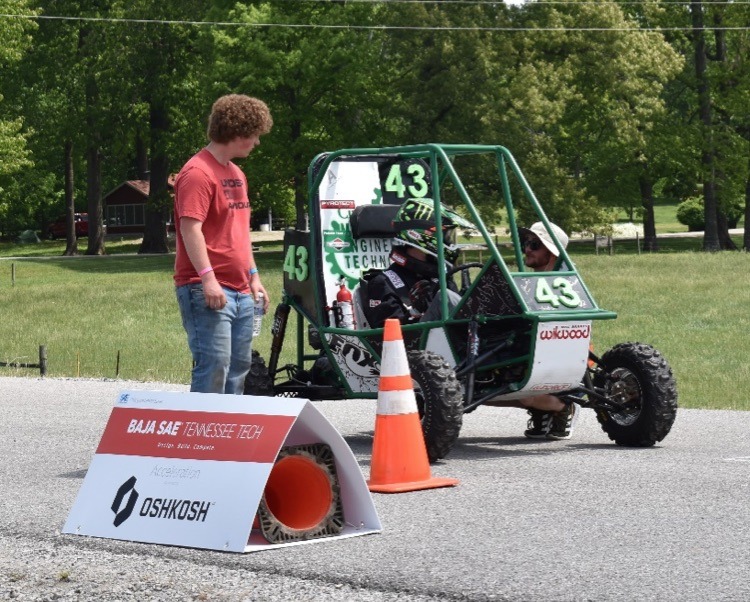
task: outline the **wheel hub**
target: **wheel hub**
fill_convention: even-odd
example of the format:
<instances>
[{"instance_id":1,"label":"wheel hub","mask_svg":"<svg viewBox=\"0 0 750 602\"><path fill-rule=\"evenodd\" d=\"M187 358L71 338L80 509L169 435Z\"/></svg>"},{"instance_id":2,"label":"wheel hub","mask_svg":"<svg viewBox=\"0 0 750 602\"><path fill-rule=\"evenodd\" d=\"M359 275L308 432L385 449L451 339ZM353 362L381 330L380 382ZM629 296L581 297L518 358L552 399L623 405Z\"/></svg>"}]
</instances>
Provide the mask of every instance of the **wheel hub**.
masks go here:
<instances>
[{"instance_id":1,"label":"wheel hub","mask_svg":"<svg viewBox=\"0 0 750 602\"><path fill-rule=\"evenodd\" d=\"M612 412L611 417L615 422L624 426L632 425L639 418L641 411L641 392L638 380L632 372L625 368L618 368L610 374L611 379L608 388L608 395L616 404L622 408L620 411Z\"/></svg>"}]
</instances>

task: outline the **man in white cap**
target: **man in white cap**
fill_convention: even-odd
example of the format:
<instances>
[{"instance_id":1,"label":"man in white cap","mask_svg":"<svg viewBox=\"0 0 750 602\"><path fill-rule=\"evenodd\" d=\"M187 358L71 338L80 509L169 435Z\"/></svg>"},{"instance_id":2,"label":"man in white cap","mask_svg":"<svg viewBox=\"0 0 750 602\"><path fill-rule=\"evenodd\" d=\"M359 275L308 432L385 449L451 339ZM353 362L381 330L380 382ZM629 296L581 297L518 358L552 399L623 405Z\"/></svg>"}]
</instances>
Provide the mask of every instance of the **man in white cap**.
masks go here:
<instances>
[{"instance_id":1,"label":"man in white cap","mask_svg":"<svg viewBox=\"0 0 750 602\"><path fill-rule=\"evenodd\" d=\"M552 239L542 222L536 222L529 228L519 228L524 254L524 264L536 271L552 271L559 256L559 250L556 244ZM566 249L569 241L567 234L557 225L550 223L551 228L563 249Z\"/></svg>"},{"instance_id":2,"label":"man in white cap","mask_svg":"<svg viewBox=\"0 0 750 602\"><path fill-rule=\"evenodd\" d=\"M572 434L573 420L576 410L575 404L566 404L554 395L545 394L527 398L519 401L527 408L531 416L524 434L527 438L556 440L569 439ZM536 222L529 228L519 228L524 256L524 262L526 266L538 272L554 270L560 251L542 222ZM566 233L555 224L549 223L562 248L567 248L569 239Z\"/></svg>"}]
</instances>

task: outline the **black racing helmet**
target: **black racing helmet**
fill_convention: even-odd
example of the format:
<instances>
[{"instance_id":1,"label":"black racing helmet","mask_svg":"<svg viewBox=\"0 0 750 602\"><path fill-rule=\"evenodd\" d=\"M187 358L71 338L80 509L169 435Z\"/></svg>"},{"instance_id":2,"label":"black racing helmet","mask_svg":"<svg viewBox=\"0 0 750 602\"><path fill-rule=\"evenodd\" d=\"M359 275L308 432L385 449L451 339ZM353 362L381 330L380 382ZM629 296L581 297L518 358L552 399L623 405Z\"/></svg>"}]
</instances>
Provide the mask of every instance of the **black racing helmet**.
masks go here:
<instances>
[{"instance_id":1,"label":"black racing helmet","mask_svg":"<svg viewBox=\"0 0 750 602\"><path fill-rule=\"evenodd\" d=\"M433 257L437 257L438 241L436 230L434 199L426 198L410 198L401 205L393 220L393 228L396 232L393 243L414 247ZM477 229L473 224L449 208L441 204L441 216L444 245L443 255L447 262L453 264L458 256L459 250L456 244L456 232L457 228Z\"/></svg>"}]
</instances>

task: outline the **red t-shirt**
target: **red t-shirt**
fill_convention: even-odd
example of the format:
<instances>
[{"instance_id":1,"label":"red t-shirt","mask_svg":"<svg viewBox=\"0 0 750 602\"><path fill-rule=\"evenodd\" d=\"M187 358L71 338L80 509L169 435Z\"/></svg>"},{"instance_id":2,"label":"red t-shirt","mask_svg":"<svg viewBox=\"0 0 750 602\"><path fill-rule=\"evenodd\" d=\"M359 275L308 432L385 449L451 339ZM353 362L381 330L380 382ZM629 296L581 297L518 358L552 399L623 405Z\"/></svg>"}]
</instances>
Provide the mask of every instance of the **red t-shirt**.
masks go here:
<instances>
[{"instance_id":1,"label":"red t-shirt","mask_svg":"<svg viewBox=\"0 0 750 602\"><path fill-rule=\"evenodd\" d=\"M188 217L201 221L210 263L220 284L244 293L249 292L250 236L250 208L245 175L233 162L222 166L208 150L203 149L189 160L176 177L174 185L174 212L177 243L174 278L176 286L202 282L187 254L181 234L180 221L181 217Z\"/></svg>"}]
</instances>

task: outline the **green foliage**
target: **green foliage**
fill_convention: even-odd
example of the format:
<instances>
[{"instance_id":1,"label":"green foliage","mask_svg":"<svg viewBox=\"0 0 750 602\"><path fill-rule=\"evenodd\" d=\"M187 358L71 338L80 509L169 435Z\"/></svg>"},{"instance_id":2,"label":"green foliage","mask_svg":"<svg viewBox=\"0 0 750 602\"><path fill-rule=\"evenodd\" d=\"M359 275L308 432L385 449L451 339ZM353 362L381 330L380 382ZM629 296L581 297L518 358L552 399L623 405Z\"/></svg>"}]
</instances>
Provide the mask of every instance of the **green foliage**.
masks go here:
<instances>
[{"instance_id":1,"label":"green foliage","mask_svg":"<svg viewBox=\"0 0 750 602\"><path fill-rule=\"evenodd\" d=\"M366 4L259 2L233 5L228 11L217 9L210 13L213 19L237 22L248 26L228 29L216 29L211 32L215 62L212 69L213 95L231 92L242 92L262 98L270 107L274 120L274 128L248 160L249 178L254 210L262 214L270 207L278 215L288 215L295 206L299 214L306 213L306 172L309 162L319 153L349 146L371 145L382 126L381 95L375 82L381 68L378 46L380 34L324 28L342 22L370 22L380 9ZM321 29L252 27L259 22L321 25Z\"/></svg>"},{"instance_id":2,"label":"green foliage","mask_svg":"<svg viewBox=\"0 0 750 602\"><path fill-rule=\"evenodd\" d=\"M703 199L700 197L690 197L678 205L676 216L679 222L687 226L690 231L703 231L705 222Z\"/></svg>"},{"instance_id":3,"label":"green foliage","mask_svg":"<svg viewBox=\"0 0 750 602\"><path fill-rule=\"evenodd\" d=\"M21 60L25 51L31 43L31 33L35 28L35 23L28 19L8 17L7 15L23 14L34 14L26 0L0 0L0 14L6 15L0 19L0 68L7 73L17 63ZM0 177L15 173L32 165L29 152L26 147L27 133L23 131L24 122L23 118L19 117L2 104L4 95L0 94ZM4 217L0 213L0 221Z\"/></svg>"},{"instance_id":4,"label":"green foliage","mask_svg":"<svg viewBox=\"0 0 750 602\"><path fill-rule=\"evenodd\" d=\"M8 15L33 15L38 13L30 7L28 0L0 0L0 14L5 15L0 21L0 65L4 66L19 61L27 47L32 43L31 33L35 28L34 21L21 17L15 18Z\"/></svg>"},{"instance_id":5,"label":"green foliage","mask_svg":"<svg viewBox=\"0 0 750 602\"><path fill-rule=\"evenodd\" d=\"M681 32L640 31L640 27L690 27L690 11L667 3L531 2L512 8L502 3L394 2L309 2L165 0L156 4L145 0L38 0L36 10L49 14L102 18L97 21L10 19L0 21L0 202L0 220L9 225L32 219L40 230L48 218L64 209L62 148L72 142L75 196L83 207L97 180L85 177L87 150L101 149L101 188L104 193L142 171L175 172L205 141L205 118L216 96L229 92L249 93L269 102L276 125L243 167L248 171L254 214L289 217L306 212L306 168L315 155L338 148L436 142L503 144L514 154L550 218L569 230L602 230L610 218L610 209L621 208L634 217L644 214L651 185L673 199L694 195L707 175L700 164L703 140L713 141L718 204L726 209L743 197L749 176L750 106L750 39L741 29L717 30L706 37L714 120L709 137L695 113L698 99L692 38ZM706 23L739 27L748 22L750 4L703 4ZM497 188L483 165L471 166L465 184L479 206L495 206ZM0 12L29 14L28 0L0 0ZM29 188L12 187L4 176L22 173ZM512 34L492 28L518 28ZM212 20L223 25L197 25Z\"/></svg>"},{"instance_id":6,"label":"green foliage","mask_svg":"<svg viewBox=\"0 0 750 602\"><path fill-rule=\"evenodd\" d=\"M678 205L676 213L677 220L688 227L689 231L700 231L704 230L705 224L705 211L703 197L690 197ZM736 198L734 203L728 206L726 213L730 228L735 228L743 215L744 207L744 201L740 198Z\"/></svg>"},{"instance_id":7,"label":"green foliage","mask_svg":"<svg viewBox=\"0 0 750 602\"><path fill-rule=\"evenodd\" d=\"M23 121L20 117L15 119L0 121L0 176L14 174L31 165L30 154L26 146L27 135L22 131Z\"/></svg>"}]
</instances>

